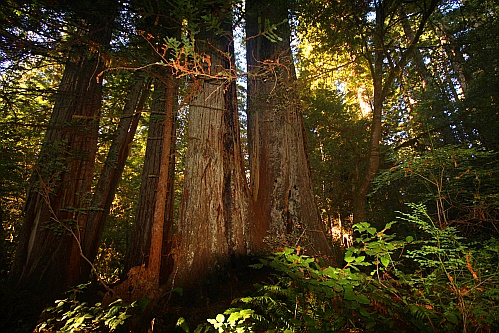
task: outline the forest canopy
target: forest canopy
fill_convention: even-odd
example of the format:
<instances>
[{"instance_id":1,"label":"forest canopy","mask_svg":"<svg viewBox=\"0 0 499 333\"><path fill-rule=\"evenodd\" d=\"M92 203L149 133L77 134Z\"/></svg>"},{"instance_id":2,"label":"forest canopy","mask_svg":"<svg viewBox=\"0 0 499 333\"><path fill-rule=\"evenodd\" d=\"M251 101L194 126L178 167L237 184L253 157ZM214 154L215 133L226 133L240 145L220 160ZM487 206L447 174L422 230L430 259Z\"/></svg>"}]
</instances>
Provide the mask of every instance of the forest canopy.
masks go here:
<instances>
[{"instance_id":1,"label":"forest canopy","mask_svg":"<svg viewBox=\"0 0 499 333\"><path fill-rule=\"evenodd\" d=\"M498 98L499 6L495 0L93 0L8 0L0 6L0 250L2 332L174 331L197 332L361 332L393 330L395 326L406 332L497 331L498 317L499 115Z\"/></svg>"}]
</instances>

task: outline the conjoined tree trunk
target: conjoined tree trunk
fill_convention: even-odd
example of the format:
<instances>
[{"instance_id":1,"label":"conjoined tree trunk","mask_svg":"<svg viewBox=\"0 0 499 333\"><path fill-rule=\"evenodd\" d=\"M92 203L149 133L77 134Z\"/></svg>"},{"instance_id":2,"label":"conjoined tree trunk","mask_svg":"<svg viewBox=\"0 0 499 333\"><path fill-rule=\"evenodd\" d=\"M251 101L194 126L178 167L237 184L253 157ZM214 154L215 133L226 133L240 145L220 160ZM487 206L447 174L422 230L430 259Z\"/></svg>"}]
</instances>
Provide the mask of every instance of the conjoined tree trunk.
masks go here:
<instances>
[{"instance_id":1,"label":"conjoined tree trunk","mask_svg":"<svg viewBox=\"0 0 499 333\"><path fill-rule=\"evenodd\" d=\"M105 64L97 47L105 49L110 42L116 5L115 1L109 0L83 14L85 18L81 20L81 40L74 42L66 63L62 79L57 92L53 111L27 194L24 224L19 237L18 246L9 279L18 286L50 299L57 296L65 290L80 282L81 271L80 248L85 231L84 218L89 208L89 198L94 172L94 161L97 149L97 141L99 118L102 97L101 81L96 78L104 68Z\"/></svg>"},{"instance_id":2,"label":"conjoined tree trunk","mask_svg":"<svg viewBox=\"0 0 499 333\"><path fill-rule=\"evenodd\" d=\"M180 287L184 289L184 299L189 300L189 295L194 292L201 292L194 297L199 300L208 293L220 293L220 280L224 280L231 265L236 265L239 259L247 255L247 232L248 198L241 154L236 96L236 84L234 74L234 54L231 29L230 5L224 3L205 10L218 14L225 33L221 35L213 35L213 30L207 31L206 27L201 27L201 31L197 37L198 43L197 50L203 57L205 73L199 76L192 86L198 87L189 105L188 147L178 230L178 245L175 249L174 269L170 279L172 287Z\"/></svg>"},{"instance_id":3,"label":"conjoined tree trunk","mask_svg":"<svg viewBox=\"0 0 499 333\"><path fill-rule=\"evenodd\" d=\"M168 251L171 247L171 237L173 230L173 172L171 172L173 165L169 162L171 161L172 141L174 137L174 113L176 110L176 104L177 88L173 74L170 68L168 68L165 76L164 91L164 109L166 114L164 126L163 141L161 154L159 175L157 186L151 230L149 252L149 257L147 262L148 278L155 288L159 288L162 259L162 254L165 252L169 255ZM165 243L165 235L167 235Z\"/></svg>"},{"instance_id":4,"label":"conjoined tree trunk","mask_svg":"<svg viewBox=\"0 0 499 333\"><path fill-rule=\"evenodd\" d=\"M126 266L127 279L113 289L114 295L108 295L103 301L107 302L117 298L133 301L145 296L151 299L158 295L160 283L166 281L172 268L171 248L172 244L173 222L173 197L174 167L173 148L175 140L175 127L174 123L177 100L177 85L171 68L160 68L155 69L156 76L149 125L149 130L138 205L136 211L136 218L132 229L131 242L128 250Z\"/></svg>"},{"instance_id":5,"label":"conjoined tree trunk","mask_svg":"<svg viewBox=\"0 0 499 333\"><path fill-rule=\"evenodd\" d=\"M290 27L288 21L288 0L247 0L246 5L247 54L248 74L248 137L251 178L250 187L254 205L254 220L251 225L252 246L257 250L267 251L282 246L301 246L310 254L318 254L332 257L332 251L326 238L323 224L320 219L313 192L299 96L297 92L295 71L290 44Z\"/></svg>"},{"instance_id":6,"label":"conjoined tree trunk","mask_svg":"<svg viewBox=\"0 0 499 333\"><path fill-rule=\"evenodd\" d=\"M126 258L125 269L128 277L123 283L114 288L115 296L131 300L135 300L143 296L153 298L158 295L160 284L166 283L171 272L173 263L171 251L173 234L175 157L176 129L175 124L178 100L178 84L174 74L172 64L167 64L174 55L163 42L164 37L180 38L180 18L175 19L173 4L166 2L156 2L148 4L137 2L137 10L143 13L142 19L137 23L139 28L144 30L151 62L163 62L166 66L154 66L150 73L154 78L154 87L151 105L147 142L138 203Z\"/></svg>"}]
</instances>

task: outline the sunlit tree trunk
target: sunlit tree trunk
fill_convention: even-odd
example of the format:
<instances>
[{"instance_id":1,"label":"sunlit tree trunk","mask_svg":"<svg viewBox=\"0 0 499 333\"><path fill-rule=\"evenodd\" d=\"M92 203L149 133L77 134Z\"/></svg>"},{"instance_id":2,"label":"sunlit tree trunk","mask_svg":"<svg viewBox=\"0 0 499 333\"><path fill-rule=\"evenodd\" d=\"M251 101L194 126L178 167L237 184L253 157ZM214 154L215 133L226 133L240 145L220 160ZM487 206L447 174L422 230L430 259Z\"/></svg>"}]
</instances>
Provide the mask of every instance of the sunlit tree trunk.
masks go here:
<instances>
[{"instance_id":1,"label":"sunlit tree trunk","mask_svg":"<svg viewBox=\"0 0 499 333\"><path fill-rule=\"evenodd\" d=\"M178 245L174 251L174 269L170 279L172 286L184 288L184 299L189 299L189 294L195 291L206 293L220 293L223 285L219 282L227 278L227 270L247 254L247 230L248 198L241 153L234 70L234 51L232 41L230 8L227 4L213 7L212 12L218 13L224 30L224 35L213 35L213 31L207 31L202 27L198 37L198 52L204 56L203 64L206 69L205 75L200 75L192 86L197 88L189 105L188 146L178 230ZM200 294L195 297L200 300Z\"/></svg>"},{"instance_id":2,"label":"sunlit tree trunk","mask_svg":"<svg viewBox=\"0 0 499 333\"><path fill-rule=\"evenodd\" d=\"M160 163L159 175L156 191L154 207L154 211L150 233L149 255L147 263L148 276L155 287L159 287L162 258L162 254L165 253L170 257L170 253L173 229L173 190L174 174L173 170L174 166L172 156L172 141L174 141L174 113L176 109L177 86L172 72L169 67L166 71L165 80L163 89L164 107L166 115L164 125L163 139ZM169 269L172 263L168 261Z\"/></svg>"},{"instance_id":3,"label":"sunlit tree trunk","mask_svg":"<svg viewBox=\"0 0 499 333\"><path fill-rule=\"evenodd\" d=\"M311 254L332 255L332 251L325 236L323 224L320 220L314 197L304 132L300 101L296 88L296 76L290 44L290 27L288 21L288 1L280 0L265 1L255 0L247 0L246 5L247 55L248 73L248 136L251 177L250 188L254 203L254 220L251 225L252 243L255 249L267 251L275 246L301 246Z\"/></svg>"},{"instance_id":4,"label":"sunlit tree trunk","mask_svg":"<svg viewBox=\"0 0 499 333\"><path fill-rule=\"evenodd\" d=\"M113 293L106 295L103 302L109 302L118 297L132 302L144 296L151 299L158 296L160 283L165 283L172 269L171 251L173 231L173 207L174 159L175 127L174 121L177 105L177 84L171 68L167 67L155 69L156 77L149 121L149 130L138 205L137 205L135 222L132 228L131 240L127 255L125 270L128 277L120 284L113 288Z\"/></svg>"},{"instance_id":5,"label":"sunlit tree trunk","mask_svg":"<svg viewBox=\"0 0 499 333\"><path fill-rule=\"evenodd\" d=\"M376 14L375 31L373 35L373 40L374 54L371 60L371 73L373 85L373 100L371 128L370 127L371 135L368 159L367 165L365 171L360 179L359 185L354 191L352 204L354 219L354 223L366 221L366 210L365 206L369 189L372 182L379 168L380 158L380 149L382 129L382 123L383 107L386 95L384 89L383 80L384 76L383 71L383 63L385 59L384 37L385 35L385 7L381 0L376 7Z\"/></svg>"},{"instance_id":6,"label":"sunlit tree trunk","mask_svg":"<svg viewBox=\"0 0 499 333\"><path fill-rule=\"evenodd\" d=\"M180 30L179 21L174 18L172 4L168 2L160 2L148 3L136 2L137 10L144 14L136 26L142 30L147 42L144 46L148 51L149 62L161 62L165 65L152 67L150 73L154 78L154 87L151 105L147 142L138 203L135 212L135 219L131 231L125 264L126 280L114 288L114 298L120 297L132 301L142 297L155 298L158 294L160 285L166 282L172 269L173 264L171 251L173 234L175 159L176 128L175 123L178 106L178 83L171 64L167 64L174 56L164 43L164 37L179 38Z\"/></svg>"},{"instance_id":7,"label":"sunlit tree trunk","mask_svg":"<svg viewBox=\"0 0 499 333\"><path fill-rule=\"evenodd\" d=\"M110 42L116 5L114 0L101 4L100 10L85 12L80 25L82 39L73 41L60 85L56 94L54 108L31 181L26 200L24 224L19 237L18 246L9 279L20 288L24 288L51 298L79 282L81 273L81 244L85 230L84 220L90 203L89 198L94 172L94 161L97 149L97 141L99 117L102 98L101 81L97 77L106 66L98 48L106 48Z\"/></svg>"}]
</instances>

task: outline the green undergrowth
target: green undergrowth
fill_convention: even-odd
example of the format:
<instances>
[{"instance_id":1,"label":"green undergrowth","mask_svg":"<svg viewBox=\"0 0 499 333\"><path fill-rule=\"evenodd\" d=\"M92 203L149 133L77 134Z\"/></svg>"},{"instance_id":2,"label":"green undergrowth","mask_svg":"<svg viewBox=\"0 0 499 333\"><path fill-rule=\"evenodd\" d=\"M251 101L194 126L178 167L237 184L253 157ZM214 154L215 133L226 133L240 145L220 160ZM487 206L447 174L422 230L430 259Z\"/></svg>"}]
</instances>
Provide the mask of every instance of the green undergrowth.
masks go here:
<instances>
[{"instance_id":1,"label":"green undergrowth","mask_svg":"<svg viewBox=\"0 0 499 333\"><path fill-rule=\"evenodd\" d=\"M130 310L138 305L138 301L129 304L119 299L111 303L106 305L99 302L92 305L80 299L80 295L89 284L81 284L72 291L67 293L68 297L55 301L54 306L46 308L41 316L44 318L37 326L34 332L46 333L53 332L63 333L76 332L113 332L123 325L127 319L131 317Z\"/></svg>"},{"instance_id":2,"label":"green undergrowth","mask_svg":"<svg viewBox=\"0 0 499 333\"><path fill-rule=\"evenodd\" d=\"M411 205L413 211L409 214L401 214L399 221L389 223L380 231L365 222L353 225L357 235L354 246L346 250L343 267L326 267L318 259L299 254L299 249L287 248L260 261L254 268L271 267L275 273L271 281L257 286L257 292L253 295L233 300L231 308L195 328L193 332L418 332L497 332L499 328L499 266L499 240L493 239L481 244L468 244L461 238L455 228L449 227L443 230L436 227L422 205ZM410 223L417 227L418 233L401 239L391 229L395 223ZM176 325L186 332L191 332L186 321L181 317Z\"/></svg>"},{"instance_id":3,"label":"green undergrowth","mask_svg":"<svg viewBox=\"0 0 499 333\"><path fill-rule=\"evenodd\" d=\"M411 205L412 212L408 214L400 213L398 221L388 223L381 231L365 222L354 225L355 245L345 250L343 267L327 267L320 259L303 255L300 249L286 248L251 266L256 270L272 270L272 276L256 286L251 295L234 299L229 308L191 330L187 321L182 317L177 320L177 329L186 332L354 332L498 332L499 326L499 240L494 238L478 243L466 242L452 226L442 229L437 227L421 205ZM47 308L36 332L110 332L124 330L132 321L137 322L147 305L140 302L128 304L119 300L108 305L86 303L81 296L85 285L70 292L66 298L55 302L54 306ZM396 224L409 224L415 227L414 235L399 237L394 231Z\"/></svg>"}]
</instances>

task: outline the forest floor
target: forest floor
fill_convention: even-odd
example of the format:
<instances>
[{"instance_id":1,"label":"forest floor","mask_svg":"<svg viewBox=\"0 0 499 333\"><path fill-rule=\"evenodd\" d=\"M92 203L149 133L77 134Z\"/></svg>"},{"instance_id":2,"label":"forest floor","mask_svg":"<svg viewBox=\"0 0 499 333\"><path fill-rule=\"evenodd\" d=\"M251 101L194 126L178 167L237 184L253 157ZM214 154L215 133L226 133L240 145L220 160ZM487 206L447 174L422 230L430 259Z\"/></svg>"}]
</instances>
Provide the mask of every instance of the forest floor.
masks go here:
<instances>
[{"instance_id":1,"label":"forest floor","mask_svg":"<svg viewBox=\"0 0 499 333\"><path fill-rule=\"evenodd\" d=\"M175 293L146 302L146 306L139 310L132 309L132 316L125 323L114 332L155 333L185 332L177 324L179 318L183 317L192 332L199 324L205 324L209 318L215 318L217 314L223 313L227 308L234 307L232 300L256 293L255 284L269 281L272 274L270 270L245 268L228 272L227 279L219 281L210 287L206 287L202 290L192 292L181 296ZM44 317L42 313L45 308L53 306L53 302L41 299L32 294L20 293L0 282L0 332L7 333L29 333L33 332L37 324ZM106 291L96 283L77 296L79 300L88 304L95 304L101 302Z\"/></svg>"}]
</instances>

